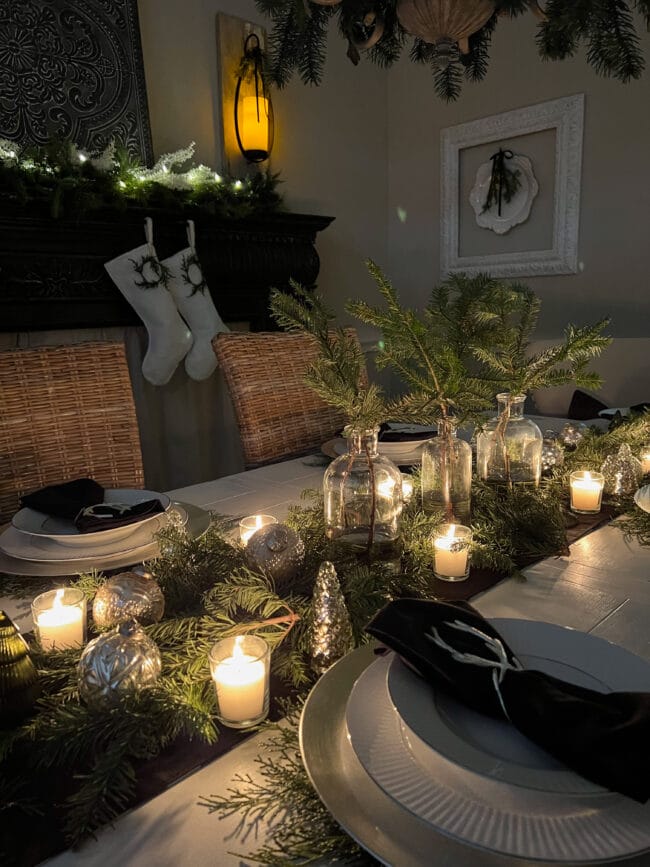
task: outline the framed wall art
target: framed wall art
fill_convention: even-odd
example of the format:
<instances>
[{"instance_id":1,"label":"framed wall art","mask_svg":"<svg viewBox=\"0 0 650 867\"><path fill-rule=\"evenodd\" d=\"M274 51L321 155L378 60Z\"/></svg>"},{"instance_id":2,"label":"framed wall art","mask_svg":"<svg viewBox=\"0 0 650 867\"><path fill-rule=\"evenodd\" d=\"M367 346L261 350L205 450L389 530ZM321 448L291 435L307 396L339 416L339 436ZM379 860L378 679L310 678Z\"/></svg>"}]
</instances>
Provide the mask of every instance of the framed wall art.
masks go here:
<instances>
[{"instance_id":1,"label":"framed wall art","mask_svg":"<svg viewBox=\"0 0 650 867\"><path fill-rule=\"evenodd\" d=\"M123 144L132 156L148 164L152 163L152 147L136 0L8 0L0 4L0 136L23 145L42 145L53 139L68 139L83 149L101 151L113 138Z\"/></svg>"},{"instance_id":2,"label":"framed wall art","mask_svg":"<svg viewBox=\"0 0 650 867\"><path fill-rule=\"evenodd\" d=\"M578 269L578 243L584 104L584 94L577 94L450 127L441 132L441 274L487 272L497 277L534 276L575 273Z\"/></svg>"}]
</instances>

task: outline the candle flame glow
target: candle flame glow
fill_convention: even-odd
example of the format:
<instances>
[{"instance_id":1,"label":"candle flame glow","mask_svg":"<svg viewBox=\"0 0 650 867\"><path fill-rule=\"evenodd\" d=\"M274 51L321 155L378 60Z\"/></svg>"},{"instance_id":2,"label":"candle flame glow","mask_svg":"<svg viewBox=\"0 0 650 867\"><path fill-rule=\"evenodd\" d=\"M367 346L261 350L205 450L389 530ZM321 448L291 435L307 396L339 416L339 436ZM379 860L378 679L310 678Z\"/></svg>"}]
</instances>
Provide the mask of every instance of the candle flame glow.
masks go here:
<instances>
[{"instance_id":1,"label":"candle flame glow","mask_svg":"<svg viewBox=\"0 0 650 867\"><path fill-rule=\"evenodd\" d=\"M584 480L584 481L588 482L592 481L592 477L590 471L585 471Z\"/></svg>"},{"instance_id":2,"label":"candle flame glow","mask_svg":"<svg viewBox=\"0 0 650 867\"><path fill-rule=\"evenodd\" d=\"M455 538L455 533L456 525L454 524L450 524L448 531L445 537L446 540L453 541Z\"/></svg>"},{"instance_id":3,"label":"candle flame glow","mask_svg":"<svg viewBox=\"0 0 650 867\"><path fill-rule=\"evenodd\" d=\"M62 588L57 589L54 599L52 607L56 609L60 609L63 608L63 603L64 589Z\"/></svg>"},{"instance_id":4,"label":"candle flame glow","mask_svg":"<svg viewBox=\"0 0 650 867\"><path fill-rule=\"evenodd\" d=\"M233 662L241 662L246 655L243 650L242 645L244 636L236 636L233 648L233 652L232 657Z\"/></svg>"}]
</instances>

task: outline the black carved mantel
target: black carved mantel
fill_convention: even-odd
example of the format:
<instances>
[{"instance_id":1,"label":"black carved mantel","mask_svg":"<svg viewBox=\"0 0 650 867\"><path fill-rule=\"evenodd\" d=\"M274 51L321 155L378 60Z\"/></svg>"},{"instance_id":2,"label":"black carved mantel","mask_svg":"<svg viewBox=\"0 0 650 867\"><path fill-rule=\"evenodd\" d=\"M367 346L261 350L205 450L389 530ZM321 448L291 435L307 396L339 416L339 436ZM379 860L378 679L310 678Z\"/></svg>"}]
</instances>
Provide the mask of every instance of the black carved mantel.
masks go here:
<instances>
[{"instance_id":1,"label":"black carved mantel","mask_svg":"<svg viewBox=\"0 0 650 867\"><path fill-rule=\"evenodd\" d=\"M74 221L0 214L0 332L102 327L140 324L140 320L107 275L103 265L111 259L144 244L144 217L153 217L155 247L161 260L187 247L185 224L176 214L128 211L125 215ZM308 287L315 284L320 264L315 245L316 234L330 224L332 217L283 213L237 221L196 217L197 251L217 309L226 322L246 321L254 331L273 327L267 314L270 287L286 288L291 278Z\"/></svg>"}]
</instances>

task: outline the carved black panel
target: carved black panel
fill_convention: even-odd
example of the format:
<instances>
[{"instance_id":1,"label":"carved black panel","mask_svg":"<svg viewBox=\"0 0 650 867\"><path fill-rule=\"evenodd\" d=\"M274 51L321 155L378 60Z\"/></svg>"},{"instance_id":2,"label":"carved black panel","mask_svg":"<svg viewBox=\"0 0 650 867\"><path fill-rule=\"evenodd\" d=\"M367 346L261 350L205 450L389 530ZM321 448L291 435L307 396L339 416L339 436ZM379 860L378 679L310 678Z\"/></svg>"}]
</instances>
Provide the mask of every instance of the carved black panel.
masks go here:
<instances>
[{"instance_id":1,"label":"carved black panel","mask_svg":"<svg viewBox=\"0 0 650 867\"><path fill-rule=\"evenodd\" d=\"M107 275L103 263L144 243L143 225L146 214L153 216L155 244L159 258L164 259L187 246L185 223L175 215L156 215L149 211L141 214L131 212L118 220L95 220L72 221L0 216L0 331L23 331L139 324L140 320ZM298 214L279 214L236 222L202 218L197 224L197 249L205 277L218 310L226 322L247 321L254 331L274 327L268 316L268 299L271 286L286 287L291 278L309 287L315 283L320 264L315 245L316 233L328 226L333 218Z\"/></svg>"},{"instance_id":2,"label":"carved black panel","mask_svg":"<svg viewBox=\"0 0 650 867\"><path fill-rule=\"evenodd\" d=\"M112 138L120 140L133 156L151 164L152 150L136 0L3 0L0 4L0 136L25 144L43 144L53 137L69 139L84 148L101 151Z\"/></svg>"}]
</instances>

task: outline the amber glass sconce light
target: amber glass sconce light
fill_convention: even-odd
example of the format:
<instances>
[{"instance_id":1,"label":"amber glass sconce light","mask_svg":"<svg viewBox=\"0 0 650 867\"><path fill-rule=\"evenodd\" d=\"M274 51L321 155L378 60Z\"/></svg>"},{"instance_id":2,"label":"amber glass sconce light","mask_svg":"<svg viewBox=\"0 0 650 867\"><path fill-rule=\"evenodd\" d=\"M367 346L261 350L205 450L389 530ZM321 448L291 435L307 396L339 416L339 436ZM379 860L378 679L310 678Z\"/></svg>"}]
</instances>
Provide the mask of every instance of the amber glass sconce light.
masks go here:
<instances>
[{"instance_id":1,"label":"amber glass sconce light","mask_svg":"<svg viewBox=\"0 0 650 867\"><path fill-rule=\"evenodd\" d=\"M268 159L273 145L274 127L273 108L269 92L264 79L262 53L258 36L253 32L246 37L235 91L234 106L234 120L237 143L242 154L249 163L261 163Z\"/></svg>"}]
</instances>

